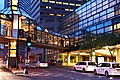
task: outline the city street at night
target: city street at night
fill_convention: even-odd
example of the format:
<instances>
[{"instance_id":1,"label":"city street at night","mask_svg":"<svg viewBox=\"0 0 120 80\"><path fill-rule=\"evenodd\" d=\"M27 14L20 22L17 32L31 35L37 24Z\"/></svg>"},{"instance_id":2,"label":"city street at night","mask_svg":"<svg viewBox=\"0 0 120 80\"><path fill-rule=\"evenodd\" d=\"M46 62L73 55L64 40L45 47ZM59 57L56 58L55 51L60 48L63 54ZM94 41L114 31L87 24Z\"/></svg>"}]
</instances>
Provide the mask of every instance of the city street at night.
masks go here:
<instances>
[{"instance_id":1,"label":"city street at night","mask_svg":"<svg viewBox=\"0 0 120 80\"><path fill-rule=\"evenodd\" d=\"M82 73L84 72L75 71L70 67L61 67L51 66L48 68L30 68L28 69L29 73L28 75L22 74L24 75L18 74L14 74L5 69L1 69L0 72L0 80L120 80L120 77L107 77L100 75L94 75L94 74L90 72Z\"/></svg>"}]
</instances>

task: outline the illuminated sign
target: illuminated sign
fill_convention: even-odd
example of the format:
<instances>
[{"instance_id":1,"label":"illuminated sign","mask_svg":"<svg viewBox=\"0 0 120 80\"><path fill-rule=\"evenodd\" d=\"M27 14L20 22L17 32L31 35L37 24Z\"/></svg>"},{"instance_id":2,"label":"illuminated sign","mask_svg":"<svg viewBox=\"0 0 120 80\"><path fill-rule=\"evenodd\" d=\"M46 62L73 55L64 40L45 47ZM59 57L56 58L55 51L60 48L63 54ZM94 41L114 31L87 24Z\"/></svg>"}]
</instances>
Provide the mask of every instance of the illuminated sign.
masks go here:
<instances>
[{"instance_id":1,"label":"illuminated sign","mask_svg":"<svg viewBox=\"0 0 120 80\"><path fill-rule=\"evenodd\" d=\"M16 57L16 50L10 50L10 57Z\"/></svg>"},{"instance_id":2,"label":"illuminated sign","mask_svg":"<svg viewBox=\"0 0 120 80\"><path fill-rule=\"evenodd\" d=\"M14 11L18 10L18 0L12 0L12 6L11 4L12 7L13 12Z\"/></svg>"},{"instance_id":3,"label":"illuminated sign","mask_svg":"<svg viewBox=\"0 0 120 80\"><path fill-rule=\"evenodd\" d=\"M17 49L16 44L17 44L16 41L11 41L10 44L10 57L16 57L16 47Z\"/></svg>"}]
</instances>

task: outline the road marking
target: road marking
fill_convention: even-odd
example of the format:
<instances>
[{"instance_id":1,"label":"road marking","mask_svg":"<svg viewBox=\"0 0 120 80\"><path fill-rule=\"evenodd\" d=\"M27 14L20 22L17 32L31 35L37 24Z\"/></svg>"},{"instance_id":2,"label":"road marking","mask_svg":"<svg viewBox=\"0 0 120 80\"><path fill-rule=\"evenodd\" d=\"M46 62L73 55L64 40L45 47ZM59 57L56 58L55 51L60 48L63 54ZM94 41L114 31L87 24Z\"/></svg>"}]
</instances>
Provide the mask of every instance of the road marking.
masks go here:
<instances>
[{"instance_id":1,"label":"road marking","mask_svg":"<svg viewBox=\"0 0 120 80\"><path fill-rule=\"evenodd\" d=\"M40 75L38 74L33 74L36 75Z\"/></svg>"},{"instance_id":2,"label":"road marking","mask_svg":"<svg viewBox=\"0 0 120 80\"><path fill-rule=\"evenodd\" d=\"M70 79L74 79L72 76Z\"/></svg>"},{"instance_id":3,"label":"road marking","mask_svg":"<svg viewBox=\"0 0 120 80\"><path fill-rule=\"evenodd\" d=\"M100 78L104 76L98 76Z\"/></svg>"},{"instance_id":4,"label":"road marking","mask_svg":"<svg viewBox=\"0 0 120 80\"><path fill-rule=\"evenodd\" d=\"M54 75L54 77L62 76L64 74L56 74L58 75Z\"/></svg>"},{"instance_id":5,"label":"road marking","mask_svg":"<svg viewBox=\"0 0 120 80\"><path fill-rule=\"evenodd\" d=\"M113 79L113 77L108 78L111 79Z\"/></svg>"}]
</instances>

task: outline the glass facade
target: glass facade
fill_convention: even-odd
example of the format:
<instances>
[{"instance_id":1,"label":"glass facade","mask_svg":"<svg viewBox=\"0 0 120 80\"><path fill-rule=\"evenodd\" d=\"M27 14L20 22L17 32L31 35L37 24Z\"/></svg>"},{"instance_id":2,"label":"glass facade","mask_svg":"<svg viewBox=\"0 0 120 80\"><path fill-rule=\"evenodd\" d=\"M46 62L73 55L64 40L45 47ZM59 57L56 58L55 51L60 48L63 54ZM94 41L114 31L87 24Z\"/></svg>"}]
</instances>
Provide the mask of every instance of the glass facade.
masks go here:
<instances>
[{"instance_id":1,"label":"glass facade","mask_svg":"<svg viewBox=\"0 0 120 80\"><path fill-rule=\"evenodd\" d=\"M119 18L120 12L120 0L91 0L89 1L80 7L78 8L72 13L64 17L65 18L60 19L60 33L66 34L70 36L72 40L74 37L74 41L70 43L74 43L74 47L82 37L83 36L87 33L91 33L97 35L97 34L110 32L114 30L119 29L120 25L119 22L120 22Z\"/></svg>"},{"instance_id":2,"label":"glass facade","mask_svg":"<svg viewBox=\"0 0 120 80\"><path fill-rule=\"evenodd\" d=\"M54 32L58 32L59 30L59 19L63 17L67 14L72 12L77 8L87 1L88 0L79 0L81 1L77 0L31 0L31 16L37 21L38 25L44 29L47 29Z\"/></svg>"}]
</instances>

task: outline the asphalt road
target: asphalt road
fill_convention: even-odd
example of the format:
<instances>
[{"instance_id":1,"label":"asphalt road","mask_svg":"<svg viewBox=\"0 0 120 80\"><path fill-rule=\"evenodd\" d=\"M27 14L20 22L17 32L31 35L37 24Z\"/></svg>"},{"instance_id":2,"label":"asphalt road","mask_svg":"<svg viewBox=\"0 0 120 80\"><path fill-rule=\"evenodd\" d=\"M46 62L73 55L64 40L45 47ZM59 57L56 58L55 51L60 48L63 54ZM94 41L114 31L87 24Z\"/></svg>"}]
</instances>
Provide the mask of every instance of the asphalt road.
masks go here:
<instances>
[{"instance_id":1,"label":"asphalt road","mask_svg":"<svg viewBox=\"0 0 120 80\"><path fill-rule=\"evenodd\" d=\"M5 69L0 69L0 80L120 80L120 77L107 77L100 75L95 75L92 73L87 73L89 72L85 73L77 71L75 71L71 68L65 67L60 67L52 66L48 68L29 68L28 70L29 74L27 75L16 75L10 72L9 70Z\"/></svg>"},{"instance_id":2,"label":"asphalt road","mask_svg":"<svg viewBox=\"0 0 120 80\"><path fill-rule=\"evenodd\" d=\"M53 67L45 68L37 68L29 69L29 73L30 77L28 78L31 78L33 80L120 80L120 77L107 77L100 75L95 75L92 73L87 73L89 72L85 73L77 71L75 71L72 69L71 69L64 67L57 67L51 66Z\"/></svg>"}]
</instances>

